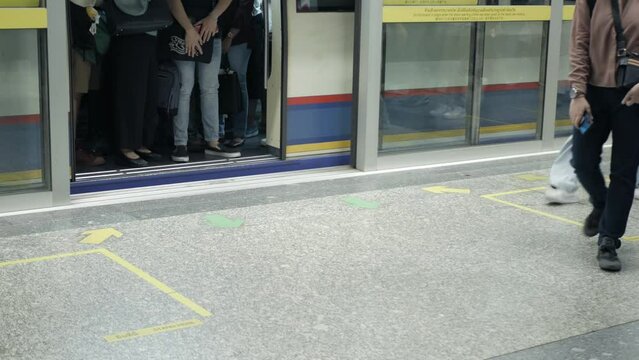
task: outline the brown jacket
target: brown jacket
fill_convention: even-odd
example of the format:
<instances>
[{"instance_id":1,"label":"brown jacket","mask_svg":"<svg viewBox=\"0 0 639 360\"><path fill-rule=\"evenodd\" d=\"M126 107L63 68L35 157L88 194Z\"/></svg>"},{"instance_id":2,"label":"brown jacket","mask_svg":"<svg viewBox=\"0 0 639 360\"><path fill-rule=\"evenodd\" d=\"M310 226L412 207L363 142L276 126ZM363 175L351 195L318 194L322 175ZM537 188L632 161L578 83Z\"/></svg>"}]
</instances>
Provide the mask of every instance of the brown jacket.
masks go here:
<instances>
[{"instance_id":1,"label":"brown jacket","mask_svg":"<svg viewBox=\"0 0 639 360\"><path fill-rule=\"evenodd\" d=\"M616 55L616 46L615 33L610 0L597 0L591 17L587 0L577 0L572 27L570 50L571 73L569 79L572 86L585 93L587 83L595 86L612 88L616 87L615 74L617 64ZM627 43L627 50L639 53L639 0L619 0L623 27Z\"/></svg>"}]
</instances>

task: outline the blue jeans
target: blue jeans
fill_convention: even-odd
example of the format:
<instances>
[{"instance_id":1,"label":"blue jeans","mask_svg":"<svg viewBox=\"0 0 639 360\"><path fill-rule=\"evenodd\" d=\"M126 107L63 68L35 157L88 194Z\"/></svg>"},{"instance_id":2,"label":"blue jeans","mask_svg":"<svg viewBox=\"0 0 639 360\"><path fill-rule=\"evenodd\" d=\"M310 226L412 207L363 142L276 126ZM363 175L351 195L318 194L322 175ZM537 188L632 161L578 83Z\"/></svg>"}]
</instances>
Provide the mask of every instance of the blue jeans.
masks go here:
<instances>
[{"instance_id":1,"label":"blue jeans","mask_svg":"<svg viewBox=\"0 0 639 360\"><path fill-rule=\"evenodd\" d=\"M228 56L231 69L237 73L240 85L242 96L242 110L239 112L231 116L233 124L233 133L235 138L244 138L246 132L248 116L248 105L249 101L248 97L247 76L248 66L252 50L248 48L248 44L244 43L243 44L232 46L229 51Z\"/></svg>"},{"instance_id":2,"label":"blue jeans","mask_svg":"<svg viewBox=\"0 0 639 360\"><path fill-rule=\"evenodd\" d=\"M219 140L219 101L218 96L219 82L218 77L220 69L222 50L221 39L214 38L213 40L213 58L209 64L191 61L175 61L181 77L181 83L178 113L174 120L174 145L187 145L188 139L188 129L190 113L190 103L191 95L194 85L196 68L197 66L198 80L200 91L200 98L204 136L206 141L210 142Z\"/></svg>"},{"instance_id":3,"label":"blue jeans","mask_svg":"<svg viewBox=\"0 0 639 360\"><path fill-rule=\"evenodd\" d=\"M625 231L629 214L633 201L633 196L637 180L637 169L639 165L639 142L636 137L639 132L639 104L629 107L621 105L621 101L627 92L619 89L589 86L587 98L591 106L593 118L593 124L584 135L578 129L574 129L573 140L573 158L572 162L579 180L590 195L590 200L595 208L604 210L599 226L600 241L605 236L616 238L622 237ZM613 136L610 178L610 187L606 189L604 178L600 168L602 146L608 138L611 131Z\"/></svg>"}]
</instances>

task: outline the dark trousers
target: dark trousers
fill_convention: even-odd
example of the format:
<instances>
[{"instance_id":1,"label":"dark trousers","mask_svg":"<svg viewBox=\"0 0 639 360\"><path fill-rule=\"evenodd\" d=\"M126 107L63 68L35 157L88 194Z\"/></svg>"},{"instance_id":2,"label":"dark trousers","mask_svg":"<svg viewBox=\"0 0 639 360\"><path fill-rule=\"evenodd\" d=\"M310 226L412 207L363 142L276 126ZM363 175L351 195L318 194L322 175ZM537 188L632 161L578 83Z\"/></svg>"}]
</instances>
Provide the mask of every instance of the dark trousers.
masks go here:
<instances>
[{"instance_id":1,"label":"dark trousers","mask_svg":"<svg viewBox=\"0 0 639 360\"><path fill-rule=\"evenodd\" d=\"M573 165L579 180L589 194L591 202L595 208L603 209L603 215L599 226L600 239L604 236L619 238L623 236L632 204L639 162L639 106L635 105L630 107L620 104L627 91L618 89L589 86L587 98L591 106L593 117L593 123L589 130L584 134L575 128L573 140ZM610 174L611 186L607 189L600 167L602 147L611 132L613 136L612 147L612 156Z\"/></svg>"},{"instance_id":2,"label":"dark trousers","mask_svg":"<svg viewBox=\"0 0 639 360\"><path fill-rule=\"evenodd\" d=\"M114 38L111 49L113 58L115 141L119 149L127 149L136 150L144 146L152 146L158 119L157 107L158 101L158 85L157 74L158 70L157 57L157 41L155 36L142 34L117 37Z\"/></svg>"}]
</instances>

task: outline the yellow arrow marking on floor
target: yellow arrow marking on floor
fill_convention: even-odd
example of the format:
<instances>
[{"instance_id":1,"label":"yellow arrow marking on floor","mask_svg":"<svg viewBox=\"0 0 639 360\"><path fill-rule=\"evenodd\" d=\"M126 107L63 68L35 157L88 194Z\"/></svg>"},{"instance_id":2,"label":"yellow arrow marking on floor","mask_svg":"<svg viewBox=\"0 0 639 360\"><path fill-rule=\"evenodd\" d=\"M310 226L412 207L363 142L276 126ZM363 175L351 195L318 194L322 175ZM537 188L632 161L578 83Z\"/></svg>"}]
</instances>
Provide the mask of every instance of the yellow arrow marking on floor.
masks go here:
<instances>
[{"instance_id":1,"label":"yellow arrow marking on floor","mask_svg":"<svg viewBox=\"0 0 639 360\"><path fill-rule=\"evenodd\" d=\"M537 181L546 180L547 178L547 176L540 175L534 174L522 174L516 176L517 178L528 181Z\"/></svg>"},{"instance_id":2,"label":"yellow arrow marking on floor","mask_svg":"<svg viewBox=\"0 0 639 360\"><path fill-rule=\"evenodd\" d=\"M424 191L430 192L438 194L450 193L465 194L469 194L471 193L470 189L466 189L450 188L446 186L435 186L431 187L423 188Z\"/></svg>"},{"instance_id":3,"label":"yellow arrow marking on floor","mask_svg":"<svg viewBox=\"0 0 639 360\"><path fill-rule=\"evenodd\" d=\"M87 236L80 243L87 244L91 244L96 245L100 244L108 239L112 236L119 238L124 235L122 233L113 228L107 228L103 229L99 229L95 230L87 231L81 234Z\"/></svg>"}]
</instances>

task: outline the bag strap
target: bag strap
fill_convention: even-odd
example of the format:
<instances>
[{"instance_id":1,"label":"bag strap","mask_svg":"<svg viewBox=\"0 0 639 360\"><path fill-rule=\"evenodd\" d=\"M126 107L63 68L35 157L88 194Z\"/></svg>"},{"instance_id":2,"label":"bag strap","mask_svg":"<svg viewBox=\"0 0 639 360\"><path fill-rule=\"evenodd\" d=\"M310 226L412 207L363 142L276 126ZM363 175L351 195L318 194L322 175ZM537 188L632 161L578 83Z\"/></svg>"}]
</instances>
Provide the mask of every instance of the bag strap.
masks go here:
<instances>
[{"instance_id":1,"label":"bag strap","mask_svg":"<svg viewBox=\"0 0 639 360\"><path fill-rule=\"evenodd\" d=\"M618 57L623 57L627 55L626 40L624 35L624 31L622 26L619 5L619 0L611 0L612 14L614 22L615 30L616 34L617 54Z\"/></svg>"}]
</instances>

